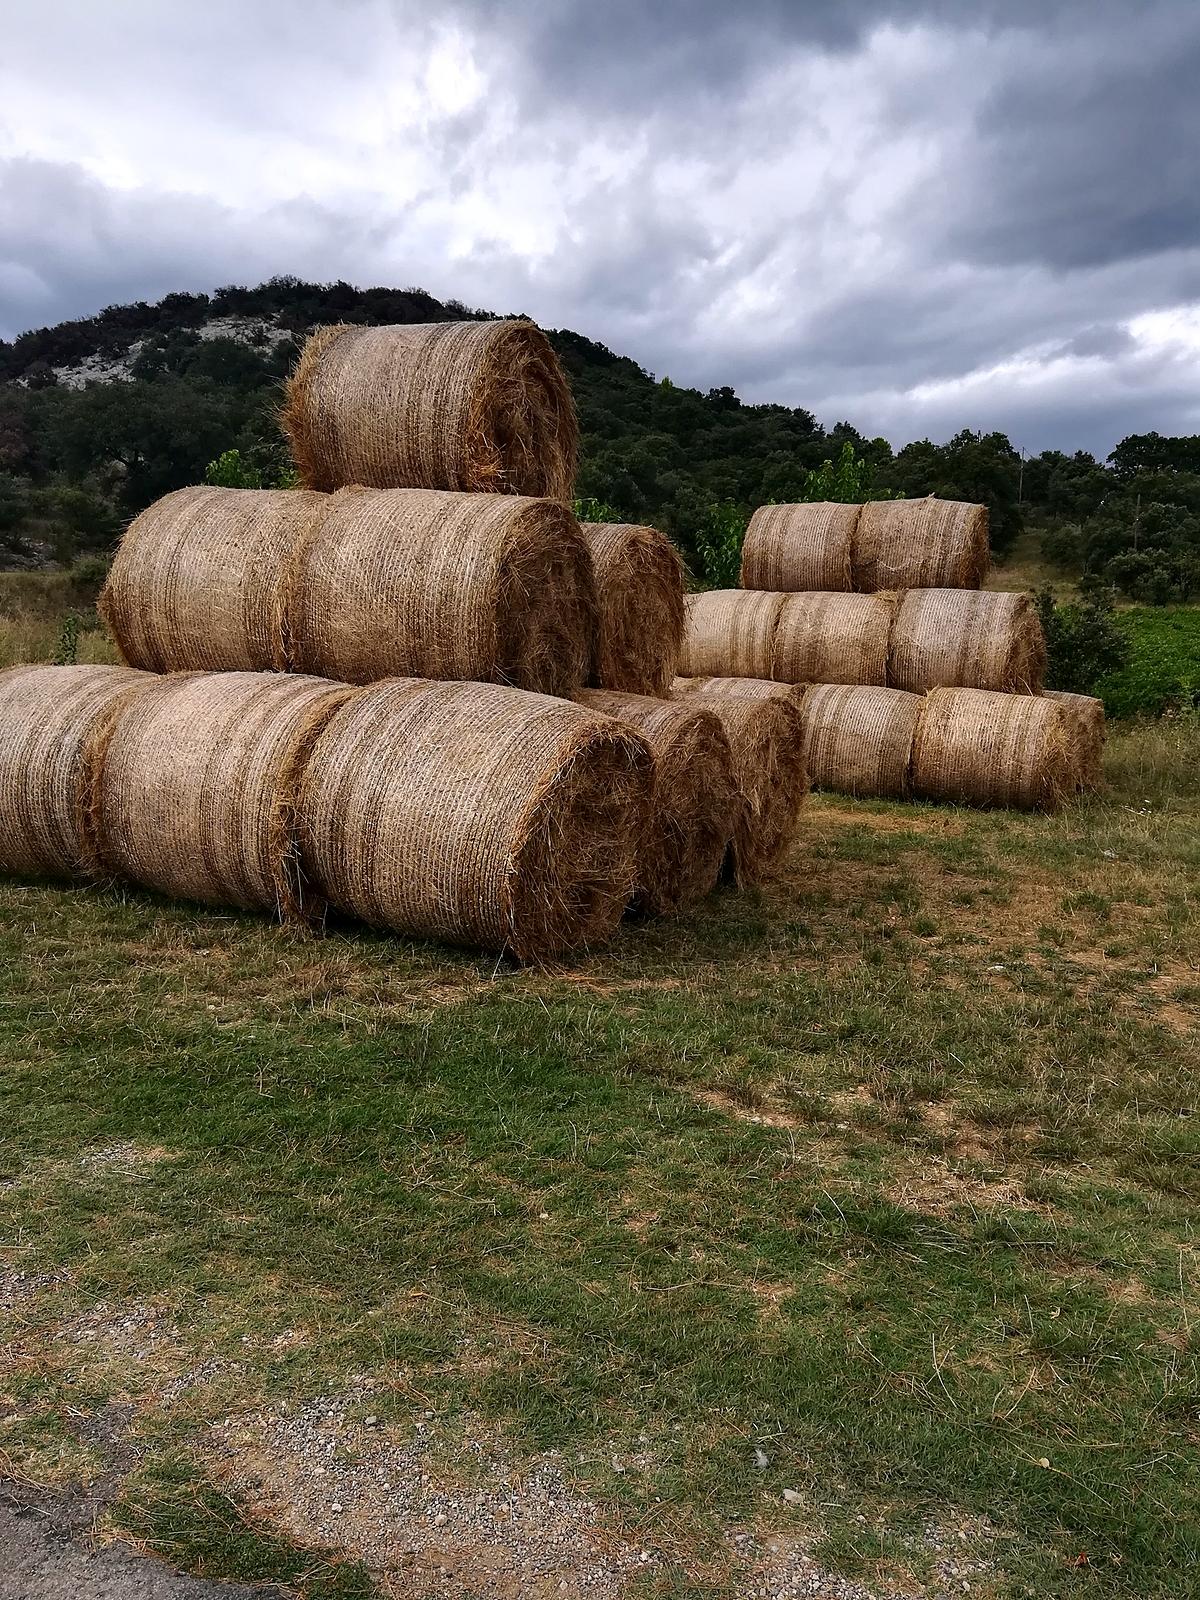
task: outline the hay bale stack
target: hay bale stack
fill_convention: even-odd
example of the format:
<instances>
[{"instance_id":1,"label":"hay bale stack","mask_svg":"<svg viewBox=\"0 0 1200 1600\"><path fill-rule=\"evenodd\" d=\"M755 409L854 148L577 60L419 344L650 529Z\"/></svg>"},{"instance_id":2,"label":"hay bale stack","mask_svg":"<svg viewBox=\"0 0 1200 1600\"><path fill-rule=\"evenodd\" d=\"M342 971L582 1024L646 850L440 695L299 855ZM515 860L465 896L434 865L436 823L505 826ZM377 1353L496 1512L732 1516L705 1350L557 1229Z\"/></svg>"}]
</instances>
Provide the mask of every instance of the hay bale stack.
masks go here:
<instances>
[{"instance_id":1,"label":"hay bale stack","mask_svg":"<svg viewBox=\"0 0 1200 1600\"><path fill-rule=\"evenodd\" d=\"M743 676L749 678L770 678L775 635L785 595L760 591L726 590L689 595L686 600L686 624L679 673L689 676Z\"/></svg>"},{"instance_id":2,"label":"hay bale stack","mask_svg":"<svg viewBox=\"0 0 1200 1600\"><path fill-rule=\"evenodd\" d=\"M810 593L784 596L773 644L770 677L790 683L871 684L882 685L887 682L888 647L895 607L895 596L880 594L871 595Z\"/></svg>"},{"instance_id":3,"label":"hay bale stack","mask_svg":"<svg viewBox=\"0 0 1200 1600\"><path fill-rule=\"evenodd\" d=\"M122 710L161 680L118 666L82 665L78 666L23 666L0 671L0 872L18 875L70 878L96 875L98 868L93 809L93 794L109 737Z\"/></svg>"},{"instance_id":4,"label":"hay bale stack","mask_svg":"<svg viewBox=\"0 0 1200 1600\"><path fill-rule=\"evenodd\" d=\"M648 914L668 914L707 895L715 886L733 829L739 794L729 742L719 718L699 704L687 705L650 697L587 689L577 697L583 705L616 718L634 728L649 745L653 767L649 817L639 852L634 908Z\"/></svg>"},{"instance_id":5,"label":"hay bale stack","mask_svg":"<svg viewBox=\"0 0 1200 1600\"><path fill-rule=\"evenodd\" d=\"M546 957L598 942L613 931L634 891L637 851L645 819L652 771L648 748L631 729L579 705L494 685L396 680L363 691L333 716L311 753L298 797L303 860L330 903L373 924L402 932L512 952L523 960Z\"/></svg>"},{"instance_id":6,"label":"hay bale stack","mask_svg":"<svg viewBox=\"0 0 1200 1600\"><path fill-rule=\"evenodd\" d=\"M860 797L904 798L909 794L913 739L922 703L921 696L879 686L817 685L810 689L803 702L804 750L809 779L814 787Z\"/></svg>"},{"instance_id":7,"label":"hay bale stack","mask_svg":"<svg viewBox=\"0 0 1200 1600\"><path fill-rule=\"evenodd\" d=\"M126 532L99 601L99 609L128 665L156 672L179 670L284 670L287 666L283 579L296 550L327 501L324 496L300 491L259 491L200 486L169 493L135 518Z\"/></svg>"},{"instance_id":8,"label":"hay bale stack","mask_svg":"<svg viewBox=\"0 0 1200 1600\"><path fill-rule=\"evenodd\" d=\"M941 687L966 687L1012 693L1040 693L1046 670L1045 638L1034 606L1028 595L1008 592L969 592L952 589L911 590L901 599L892 628L888 676L889 685L918 693Z\"/></svg>"},{"instance_id":9,"label":"hay bale stack","mask_svg":"<svg viewBox=\"0 0 1200 1600\"><path fill-rule=\"evenodd\" d=\"M790 694L751 694L720 692L711 695L697 694L689 697L689 703L702 704L720 720L730 744L739 799L727 861L729 875L740 888L763 881L779 863L796 836L802 804L808 789L803 753L803 728L800 705Z\"/></svg>"},{"instance_id":10,"label":"hay bale stack","mask_svg":"<svg viewBox=\"0 0 1200 1600\"><path fill-rule=\"evenodd\" d=\"M248 909L270 909L284 918L311 918L322 910L317 896L310 896L298 863L293 810L301 769L313 741L331 715L358 691L313 678L233 672L160 679L123 710L112 733L96 797L100 858L110 872L167 895Z\"/></svg>"},{"instance_id":11,"label":"hay bale stack","mask_svg":"<svg viewBox=\"0 0 1200 1600\"><path fill-rule=\"evenodd\" d=\"M1102 700L1087 695L1047 689L1043 695L1056 704L1063 715L1070 741L1076 770L1077 786L1080 790L1094 790L1100 786L1103 776L1103 752L1106 739L1106 718Z\"/></svg>"},{"instance_id":12,"label":"hay bale stack","mask_svg":"<svg viewBox=\"0 0 1200 1600\"><path fill-rule=\"evenodd\" d=\"M827 502L763 506L754 511L747 528L743 546L740 582L744 589L799 592L808 591L843 592L852 590L852 548L862 506Z\"/></svg>"},{"instance_id":13,"label":"hay bale stack","mask_svg":"<svg viewBox=\"0 0 1200 1600\"><path fill-rule=\"evenodd\" d=\"M300 671L360 684L395 676L499 682L547 694L570 695L584 683L595 646L596 600L590 555L572 514L554 500L417 490L348 489L330 498L299 559L289 610L293 666Z\"/></svg>"},{"instance_id":14,"label":"hay bale stack","mask_svg":"<svg viewBox=\"0 0 1200 1600\"><path fill-rule=\"evenodd\" d=\"M334 326L310 336L287 388L282 422L305 487L328 491L355 484L384 488L422 488L512 494L572 501L579 431L569 387L549 340L532 322L508 320L369 327Z\"/></svg>"},{"instance_id":15,"label":"hay bale stack","mask_svg":"<svg viewBox=\"0 0 1200 1600\"><path fill-rule=\"evenodd\" d=\"M930 498L873 502L864 505L856 529L853 552L854 587L863 592L909 588L947 588L978 589L990 565L987 509L979 505Z\"/></svg>"},{"instance_id":16,"label":"hay bale stack","mask_svg":"<svg viewBox=\"0 0 1200 1600\"><path fill-rule=\"evenodd\" d=\"M593 561L598 609L596 652L590 677L593 687L664 697L678 665L684 630L683 563L671 542L655 529L634 525L581 523L580 527Z\"/></svg>"},{"instance_id":17,"label":"hay bale stack","mask_svg":"<svg viewBox=\"0 0 1200 1600\"><path fill-rule=\"evenodd\" d=\"M974 689L936 689L924 697L913 745L913 790L923 798L970 805L1055 810L1075 786L1075 768L1065 718L1054 702L1041 696L1008 694Z\"/></svg>"},{"instance_id":18,"label":"hay bale stack","mask_svg":"<svg viewBox=\"0 0 1200 1600\"><path fill-rule=\"evenodd\" d=\"M725 677L676 677L671 684L671 697L679 699L698 694L712 697L757 700L781 698L800 706L809 686L781 683L760 679Z\"/></svg>"}]
</instances>

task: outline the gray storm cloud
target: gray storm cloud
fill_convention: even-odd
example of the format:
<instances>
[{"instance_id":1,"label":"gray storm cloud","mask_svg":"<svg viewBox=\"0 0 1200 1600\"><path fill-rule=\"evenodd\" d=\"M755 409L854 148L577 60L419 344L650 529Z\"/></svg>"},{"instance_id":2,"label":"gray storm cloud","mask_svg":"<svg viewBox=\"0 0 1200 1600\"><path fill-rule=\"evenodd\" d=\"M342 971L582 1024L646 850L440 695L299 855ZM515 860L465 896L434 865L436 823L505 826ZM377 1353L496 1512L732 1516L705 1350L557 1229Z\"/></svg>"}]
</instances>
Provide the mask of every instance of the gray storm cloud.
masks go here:
<instances>
[{"instance_id":1,"label":"gray storm cloud","mask_svg":"<svg viewBox=\"0 0 1200 1600\"><path fill-rule=\"evenodd\" d=\"M284 273L404 285L577 329L683 384L731 384L747 399L797 404L899 441L965 427L1002 428L1027 447L1108 449L1127 432L1200 430L1200 203L1193 175L1200 142L1200 9L1189 3L889 4L616 0L607 6L554 0L455 0L439 9L357 0L177 8L130 0L103 9L69 0L53 8L15 0L0 61L0 335L88 313L108 303Z\"/></svg>"}]
</instances>

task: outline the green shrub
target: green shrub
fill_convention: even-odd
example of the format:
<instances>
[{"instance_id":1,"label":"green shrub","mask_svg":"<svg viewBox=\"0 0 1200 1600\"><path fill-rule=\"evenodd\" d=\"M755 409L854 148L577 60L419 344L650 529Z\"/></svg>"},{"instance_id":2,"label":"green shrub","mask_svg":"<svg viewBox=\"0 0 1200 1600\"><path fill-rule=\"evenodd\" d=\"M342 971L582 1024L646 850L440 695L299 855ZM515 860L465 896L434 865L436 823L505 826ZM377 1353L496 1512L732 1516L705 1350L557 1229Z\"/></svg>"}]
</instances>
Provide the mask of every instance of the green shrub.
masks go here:
<instances>
[{"instance_id":1,"label":"green shrub","mask_svg":"<svg viewBox=\"0 0 1200 1600\"><path fill-rule=\"evenodd\" d=\"M1096 693L1098 684L1108 675L1120 669L1130 657L1130 643L1114 612L1111 597L1103 591L1085 594L1075 603L1058 605L1052 590L1047 587L1037 593L1035 601L1046 639L1048 660L1047 687L1078 693Z\"/></svg>"},{"instance_id":2,"label":"green shrub","mask_svg":"<svg viewBox=\"0 0 1200 1600\"><path fill-rule=\"evenodd\" d=\"M737 506L727 502L718 502L707 506L701 514L694 528L694 541L704 579L715 588L732 588L739 584L741 554L747 519Z\"/></svg>"}]
</instances>

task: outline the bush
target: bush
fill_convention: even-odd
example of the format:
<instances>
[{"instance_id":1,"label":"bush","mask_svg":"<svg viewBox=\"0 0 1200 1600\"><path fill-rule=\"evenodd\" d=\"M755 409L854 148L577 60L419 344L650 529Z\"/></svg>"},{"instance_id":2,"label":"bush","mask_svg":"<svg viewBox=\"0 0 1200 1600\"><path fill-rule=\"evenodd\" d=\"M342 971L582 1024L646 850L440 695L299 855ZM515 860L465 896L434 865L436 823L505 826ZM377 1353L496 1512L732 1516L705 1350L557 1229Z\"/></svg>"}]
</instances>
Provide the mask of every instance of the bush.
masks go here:
<instances>
[{"instance_id":1,"label":"bush","mask_svg":"<svg viewBox=\"0 0 1200 1600\"><path fill-rule=\"evenodd\" d=\"M1120 615L1118 621L1128 646L1126 661L1101 679L1097 688L1111 716L1124 717L1200 707L1200 607L1136 608Z\"/></svg>"},{"instance_id":2,"label":"bush","mask_svg":"<svg viewBox=\"0 0 1200 1600\"><path fill-rule=\"evenodd\" d=\"M1114 613L1110 595L1102 591L1082 595L1078 602L1059 606L1051 589L1043 587L1034 598L1046 639L1048 659L1047 686L1069 692L1094 694L1101 680L1120 669L1129 658L1130 644Z\"/></svg>"},{"instance_id":3,"label":"bush","mask_svg":"<svg viewBox=\"0 0 1200 1600\"><path fill-rule=\"evenodd\" d=\"M732 588L739 584L741 554L747 519L736 506L728 502L717 502L704 509L695 526L693 536L704 579L715 588Z\"/></svg>"}]
</instances>

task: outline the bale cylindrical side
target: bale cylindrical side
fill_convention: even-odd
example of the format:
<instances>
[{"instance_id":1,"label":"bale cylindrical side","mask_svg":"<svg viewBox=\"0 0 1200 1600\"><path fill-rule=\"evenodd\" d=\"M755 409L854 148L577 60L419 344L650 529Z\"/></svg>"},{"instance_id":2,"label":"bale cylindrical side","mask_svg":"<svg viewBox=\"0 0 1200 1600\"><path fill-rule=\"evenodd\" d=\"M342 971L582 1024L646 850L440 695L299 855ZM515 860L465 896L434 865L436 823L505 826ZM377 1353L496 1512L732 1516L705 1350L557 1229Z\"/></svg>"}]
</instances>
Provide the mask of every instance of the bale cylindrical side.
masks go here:
<instances>
[{"instance_id":1,"label":"bale cylindrical side","mask_svg":"<svg viewBox=\"0 0 1200 1600\"><path fill-rule=\"evenodd\" d=\"M853 590L851 559L854 538L862 506L838 503L816 502L800 504L762 506L752 514L743 544L740 583L744 589L791 592L813 591L842 592Z\"/></svg>"},{"instance_id":2,"label":"bale cylindrical side","mask_svg":"<svg viewBox=\"0 0 1200 1600\"><path fill-rule=\"evenodd\" d=\"M525 495L571 502L579 432L569 386L548 338L530 321L506 320L367 327L335 326L310 336L288 386L282 422L305 486L328 491L356 484L385 488L422 488Z\"/></svg>"},{"instance_id":3,"label":"bale cylindrical side","mask_svg":"<svg viewBox=\"0 0 1200 1600\"><path fill-rule=\"evenodd\" d=\"M704 897L714 888L733 829L738 803L738 789L729 742L719 718L702 706L600 690L584 690L577 699L588 708L608 714L634 728L649 745L653 769L649 817L639 852L634 909L650 914L667 914Z\"/></svg>"},{"instance_id":4,"label":"bale cylindrical side","mask_svg":"<svg viewBox=\"0 0 1200 1600\"><path fill-rule=\"evenodd\" d=\"M978 589L990 565L988 513L984 506L930 498L870 502L863 506L855 533L852 558L854 587L863 592L909 588L947 588Z\"/></svg>"},{"instance_id":5,"label":"bale cylindrical side","mask_svg":"<svg viewBox=\"0 0 1200 1600\"><path fill-rule=\"evenodd\" d=\"M1075 768L1065 719L1055 702L1040 696L1005 694L981 689L935 689L924 697L913 743L913 790L923 798L971 805L1054 810L1075 787Z\"/></svg>"},{"instance_id":6,"label":"bale cylindrical side","mask_svg":"<svg viewBox=\"0 0 1200 1600\"><path fill-rule=\"evenodd\" d=\"M775 634L785 595L758 591L726 590L689 595L686 600L686 624L679 668L681 674L689 676L713 675L770 678Z\"/></svg>"},{"instance_id":7,"label":"bale cylindrical side","mask_svg":"<svg viewBox=\"0 0 1200 1600\"><path fill-rule=\"evenodd\" d=\"M296 793L307 752L329 717L360 691L315 678L233 672L162 679L121 712L111 737L96 800L100 854L107 871L162 893L206 903L275 911L283 919L312 920L323 908L300 871L294 816Z\"/></svg>"},{"instance_id":8,"label":"bale cylindrical side","mask_svg":"<svg viewBox=\"0 0 1200 1600\"><path fill-rule=\"evenodd\" d=\"M95 876L98 866L92 798L111 732L124 707L161 681L154 676L118 666L82 665L74 666L23 666L0 671L0 873L67 878Z\"/></svg>"},{"instance_id":9,"label":"bale cylindrical side","mask_svg":"<svg viewBox=\"0 0 1200 1600\"><path fill-rule=\"evenodd\" d=\"M780 698L790 701L798 706L803 702L808 686L803 684L791 684L753 678L727 677L676 677L671 684L671 696L678 700L692 695L749 700L758 700Z\"/></svg>"},{"instance_id":10,"label":"bale cylindrical side","mask_svg":"<svg viewBox=\"0 0 1200 1600\"><path fill-rule=\"evenodd\" d=\"M298 561L288 609L295 670L362 684L393 676L499 682L538 692L568 696L584 683L595 646L596 600L591 558L573 515L555 500L439 491L346 489L330 498Z\"/></svg>"},{"instance_id":11,"label":"bale cylindrical side","mask_svg":"<svg viewBox=\"0 0 1200 1600\"><path fill-rule=\"evenodd\" d=\"M776 629L769 675L780 682L884 685L887 680L888 648L896 597L882 593L874 595L809 593L785 595Z\"/></svg>"},{"instance_id":12,"label":"bale cylindrical side","mask_svg":"<svg viewBox=\"0 0 1200 1600\"><path fill-rule=\"evenodd\" d=\"M378 927L496 950L509 950L523 960L544 957L599 942L613 931L634 891L638 845L646 821L651 775L650 753L641 737L613 719L565 701L480 683L428 683L409 679L374 685L335 715L314 747L300 789L299 808L305 865L331 904Z\"/></svg>"},{"instance_id":13,"label":"bale cylindrical side","mask_svg":"<svg viewBox=\"0 0 1200 1600\"><path fill-rule=\"evenodd\" d=\"M1099 788L1103 777L1103 752L1106 739L1106 720L1103 701L1096 697L1063 691L1045 690L1043 695L1055 703L1064 717L1075 763L1077 788L1087 791Z\"/></svg>"},{"instance_id":14,"label":"bale cylindrical side","mask_svg":"<svg viewBox=\"0 0 1200 1600\"><path fill-rule=\"evenodd\" d=\"M940 687L965 687L1012 693L1040 693L1046 671L1046 649L1043 631L1030 596L1021 593L936 589L910 590L901 600L892 626L887 680L891 686L917 693Z\"/></svg>"},{"instance_id":15,"label":"bale cylindrical side","mask_svg":"<svg viewBox=\"0 0 1200 1600\"><path fill-rule=\"evenodd\" d=\"M135 518L126 531L99 600L99 609L128 665L158 672L181 670L283 670L287 664L284 609L285 576L296 549L326 503L325 496L294 490L242 490L199 485L166 495Z\"/></svg>"},{"instance_id":16,"label":"bale cylindrical side","mask_svg":"<svg viewBox=\"0 0 1200 1600\"><path fill-rule=\"evenodd\" d=\"M584 523L580 528L591 554L595 576L598 611L596 651L589 680L594 687L653 696L665 696L678 665L684 630L683 563L671 542L654 528L633 525Z\"/></svg>"},{"instance_id":17,"label":"bale cylindrical side","mask_svg":"<svg viewBox=\"0 0 1200 1600\"><path fill-rule=\"evenodd\" d=\"M726 863L727 873L740 888L763 881L780 862L796 836L802 804L808 788L803 752L803 728L800 704L786 694L755 695L720 693L690 695L688 704L701 704L716 716L724 728L731 749L739 799Z\"/></svg>"},{"instance_id":18,"label":"bale cylindrical side","mask_svg":"<svg viewBox=\"0 0 1200 1600\"><path fill-rule=\"evenodd\" d=\"M913 739L922 701L920 696L879 686L816 685L805 695L802 710L806 767L813 787L860 797L904 798L909 794Z\"/></svg>"}]
</instances>

